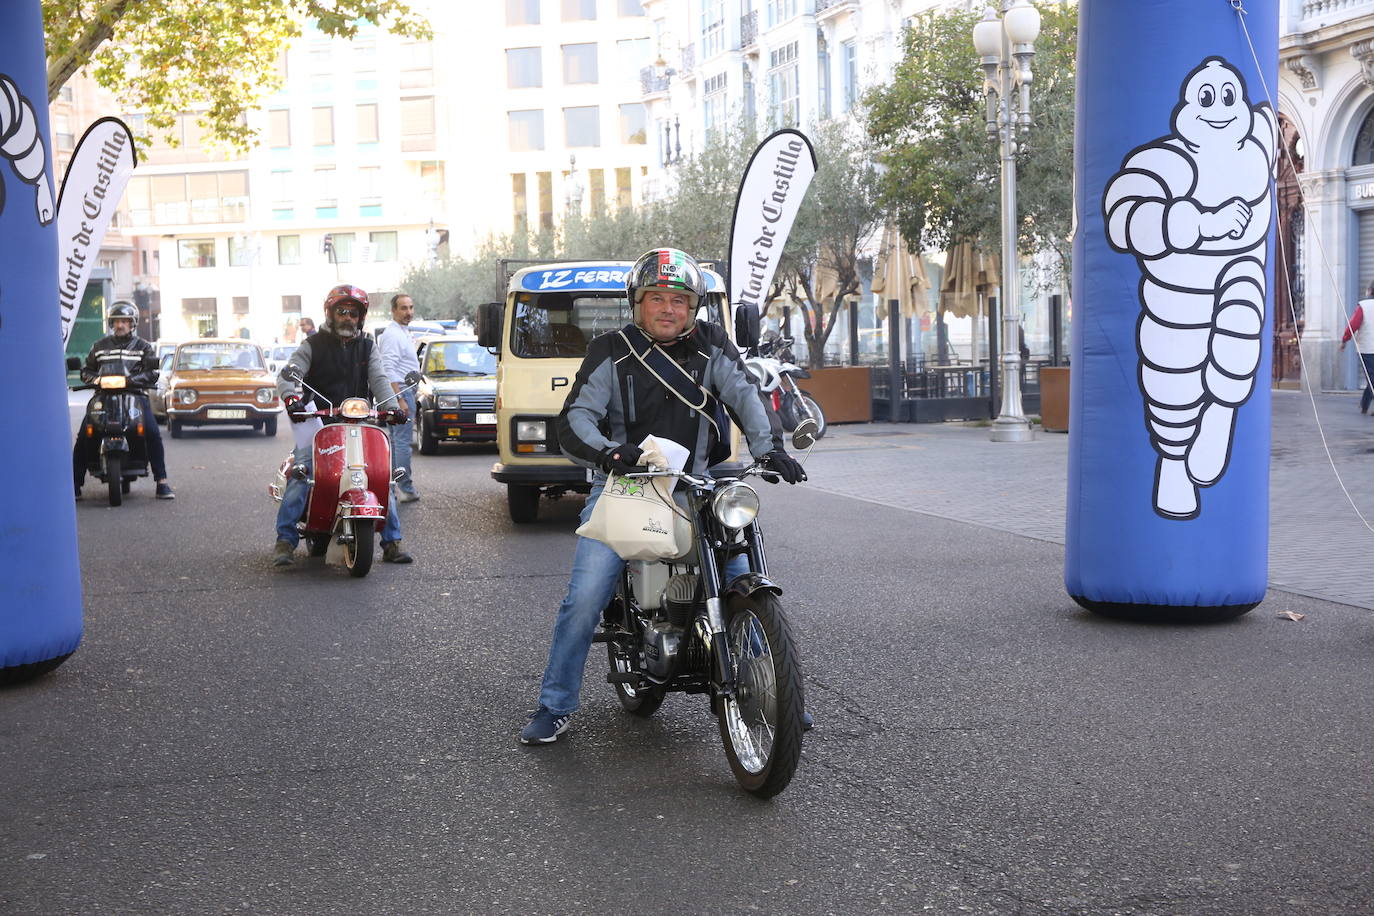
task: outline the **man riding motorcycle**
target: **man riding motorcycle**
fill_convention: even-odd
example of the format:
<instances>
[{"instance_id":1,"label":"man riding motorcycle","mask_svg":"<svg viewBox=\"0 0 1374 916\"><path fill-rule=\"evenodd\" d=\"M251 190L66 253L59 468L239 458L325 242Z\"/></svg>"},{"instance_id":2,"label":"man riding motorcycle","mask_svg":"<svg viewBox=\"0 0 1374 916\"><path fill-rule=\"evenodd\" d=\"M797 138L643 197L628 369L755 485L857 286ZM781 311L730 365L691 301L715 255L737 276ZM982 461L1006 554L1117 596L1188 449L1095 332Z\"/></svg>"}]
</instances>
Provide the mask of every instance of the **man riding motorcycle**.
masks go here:
<instances>
[{"instance_id":1,"label":"man riding motorcycle","mask_svg":"<svg viewBox=\"0 0 1374 916\"><path fill-rule=\"evenodd\" d=\"M154 345L136 335L138 311L134 304L126 300L118 300L109 307L106 318L109 334L96 342L90 350L80 371L82 382L89 383L102 375L120 375L126 377L130 386L152 387L159 377L159 365ZM150 401L145 392L135 394L146 421L143 425L147 454L156 484L156 498L169 500L175 498L166 470L164 449L157 423L153 419ZM83 424L79 425L73 452L73 465L75 497L80 500L88 463L88 450L92 445Z\"/></svg>"},{"instance_id":2,"label":"man riding motorcycle","mask_svg":"<svg viewBox=\"0 0 1374 916\"><path fill-rule=\"evenodd\" d=\"M772 430L756 389L735 348L719 325L694 320L694 311L707 292L705 278L697 262L680 250L660 247L645 254L632 267L626 283L633 321L620 332L593 338L557 421L558 441L569 458L596 471L581 519L585 524L610 474L634 472L642 462L638 443L650 435L673 440L689 449L686 472L705 475L714 450L728 434L728 425L682 402L656 375L632 355L630 347L657 347L690 377L722 402L745 433L751 453L792 485L807 478L799 463L787 454ZM559 609L536 712L519 735L524 744L539 744L557 741L578 705L585 661L601 614L613 595L625 562L605 543L579 536L568 591ZM726 570L732 576L747 572L747 559L739 555Z\"/></svg>"},{"instance_id":3,"label":"man riding motorcycle","mask_svg":"<svg viewBox=\"0 0 1374 916\"><path fill-rule=\"evenodd\" d=\"M302 341L286 364L298 368L304 383L337 406L350 397L369 398L376 404L391 398L393 391L379 353L374 359L374 342L361 332L369 305L367 293L355 286L344 284L330 290L324 302L325 320L320 330ZM305 480L289 479L276 518L275 566L291 566L300 535L297 525L304 511L309 493ZM414 559L401 548L401 531L394 498L388 502L388 512L381 538L384 562L408 564ZM293 424L309 419L306 406L283 370L278 379L278 389ZM295 450L296 463L310 466L312 458L310 445ZM406 405L401 400L395 407L404 416Z\"/></svg>"}]
</instances>

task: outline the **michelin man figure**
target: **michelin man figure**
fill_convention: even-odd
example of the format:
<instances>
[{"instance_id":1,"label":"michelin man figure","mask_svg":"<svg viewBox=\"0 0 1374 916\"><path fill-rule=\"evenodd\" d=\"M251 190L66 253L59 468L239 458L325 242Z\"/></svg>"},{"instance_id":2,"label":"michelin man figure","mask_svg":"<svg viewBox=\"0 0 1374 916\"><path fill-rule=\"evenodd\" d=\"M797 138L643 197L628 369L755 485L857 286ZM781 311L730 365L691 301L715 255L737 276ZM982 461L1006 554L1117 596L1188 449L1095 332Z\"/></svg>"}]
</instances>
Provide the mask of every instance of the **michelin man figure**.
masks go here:
<instances>
[{"instance_id":1,"label":"michelin man figure","mask_svg":"<svg viewBox=\"0 0 1374 916\"><path fill-rule=\"evenodd\" d=\"M1208 57L1184 79L1171 119L1172 132L1130 152L1104 191L1103 210L1108 241L1115 250L1135 256L1141 272L1139 296L1142 309L1137 325L1138 377L1150 441L1157 455L1153 496L1155 513L1167 519L1193 519L1200 513L1199 488L1217 483L1229 463L1237 411L1252 395L1262 351L1265 314L1267 242L1272 215L1272 180L1276 145L1276 117L1267 102L1251 106L1242 74L1220 57Z\"/></svg>"}]
</instances>

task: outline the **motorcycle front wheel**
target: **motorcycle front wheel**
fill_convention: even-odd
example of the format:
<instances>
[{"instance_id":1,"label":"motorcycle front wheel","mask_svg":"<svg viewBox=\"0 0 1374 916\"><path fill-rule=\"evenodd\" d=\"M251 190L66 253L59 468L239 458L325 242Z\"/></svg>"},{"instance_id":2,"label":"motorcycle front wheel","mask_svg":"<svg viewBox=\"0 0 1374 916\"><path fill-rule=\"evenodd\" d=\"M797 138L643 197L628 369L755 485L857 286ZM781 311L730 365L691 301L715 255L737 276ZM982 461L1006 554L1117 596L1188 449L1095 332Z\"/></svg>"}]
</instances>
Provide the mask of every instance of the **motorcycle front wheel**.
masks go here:
<instances>
[{"instance_id":1,"label":"motorcycle front wheel","mask_svg":"<svg viewBox=\"0 0 1374 916\"><path fill-rule=\"evenodd\" d=\"M106 481L108 492L108 501L110 506L117 507L122 504L123 492L122 488L123 472L123 455L117 452L112 452L105 456L105 465Z\"/></svg>"},{"instance_id":2,"label":"motorcycle front wheel","mask_svg":"<svg viewBox=\"0 0 1374 916\"><path fill-rule=\"evenodd\" d=\"M352 537L351 541L344 544L344 564L352 576L360 578L366 576L372 566L375 546L374 523L366 519L352 519L347 521Z\"/></svg>"},{"instance_id":3,"label":"motorcycle front wheel","mask_svg":"<svg viewBox=\"0 0 1374 916\"><path fill-rule=\"evenodd\" d=\"M775 595L761 592L750 596L732 598L727 608L726 638L735 667L736 693L719 703L719 727L729 765L742 788L759 798L770 798L785 789L794 775L800 760L804 703L800 661L787 620Z\"/></svg>"}]
</instances>

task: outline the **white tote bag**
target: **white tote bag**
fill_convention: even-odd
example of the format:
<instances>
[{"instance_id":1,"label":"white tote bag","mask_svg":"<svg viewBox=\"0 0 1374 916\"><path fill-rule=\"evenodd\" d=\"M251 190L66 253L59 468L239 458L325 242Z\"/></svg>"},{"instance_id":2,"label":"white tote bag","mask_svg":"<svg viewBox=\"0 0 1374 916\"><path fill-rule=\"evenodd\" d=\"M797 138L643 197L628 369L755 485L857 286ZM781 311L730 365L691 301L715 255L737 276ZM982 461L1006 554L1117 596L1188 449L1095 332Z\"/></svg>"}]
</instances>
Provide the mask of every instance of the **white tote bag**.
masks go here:
<instances>
[{"instance_id":1,"label":"white tote bag","mask_svg":"<svg viewBox=\"0 0 1374 916\"><path fill-rule=\"evenodd\" d=\"M577 529L576 534L604 542L624 560L654 560L675 557L681 553L675 531L674 516L677 509L671 496L676 481L671 478L643 479L614 475L609 477L588 521ZM660 470L671 466L664 453L675 448L683 453L678 463L685 459L686 449L670 440L657 440L648 436L641 445L643 464Z\"/></svg>"}]
</instances>

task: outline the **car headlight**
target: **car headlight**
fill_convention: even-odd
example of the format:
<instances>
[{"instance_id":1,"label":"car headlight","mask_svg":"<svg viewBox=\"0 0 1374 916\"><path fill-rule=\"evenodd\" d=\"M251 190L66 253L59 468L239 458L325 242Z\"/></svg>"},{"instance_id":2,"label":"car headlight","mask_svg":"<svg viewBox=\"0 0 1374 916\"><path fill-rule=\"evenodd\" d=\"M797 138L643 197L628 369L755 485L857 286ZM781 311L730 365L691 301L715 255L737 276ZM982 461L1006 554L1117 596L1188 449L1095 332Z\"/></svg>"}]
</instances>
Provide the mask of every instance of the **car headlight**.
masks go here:
<instances>
[{"instance_id":1,"label":"car headlight","mask_svg":"<svg viewBox=\"0 0 1374 916\"><path fill-rule=\"evenodd\" d=\"M547 439L547 425L545 420L524 420L517 423L516 436L518 440L542 442Z\"/></svg>"},{"instance_id":2,"label":"car headlight","mask_svg":"<svg viewBox=\"0 0 1374 916\"><path fill-rule=\"evenodd\" d=\"M274 399L276 395L276 389L272 387L257 388L256 397L257 403L265 405L271 403Z\"/></svg>"},{"instance_id":3,"label":"car headlight","mask_svg":"<svg viewBox=\"0 0 1374 916\"><path fill-rule=\"evenodd\" d=\"M760 504L758 494L749 486L742 483L733 483L718 489L712 497L711 504L713 516L725 527L737 530L751 524L757 516Z\"/></svg>"},{"instance_id":4,"label":"car headlight","mask_svg":"<svg viewBox=\"0 0 1374 916\"><path fill-rule=\"evenodd\" d=\"M181 388L176 391L176 399L178 403L185 405L193 404L197 399L197 392L191 388Z\"/></svg>"},{"instance_id":5,"label":"car headlight","mask_svg":"<svg viewBox=\"0 0 1374 916\"><path fill-rule=\"evenodd\" d=\"M436 399L436 404L437 408L451 410L460 408L460 396L456 395L438 395Z\"/></svg>"}]
</instances>

